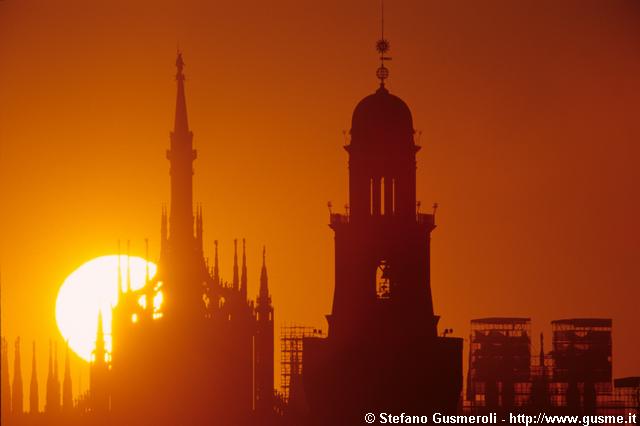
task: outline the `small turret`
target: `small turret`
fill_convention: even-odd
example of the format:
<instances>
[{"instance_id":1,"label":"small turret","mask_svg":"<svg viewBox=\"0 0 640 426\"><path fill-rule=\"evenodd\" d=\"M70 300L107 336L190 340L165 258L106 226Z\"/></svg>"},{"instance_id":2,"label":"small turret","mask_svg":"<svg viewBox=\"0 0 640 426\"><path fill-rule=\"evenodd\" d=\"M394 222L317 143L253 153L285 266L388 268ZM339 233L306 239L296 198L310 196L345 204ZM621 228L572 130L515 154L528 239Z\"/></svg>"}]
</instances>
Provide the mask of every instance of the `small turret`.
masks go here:
<instances>
[{"instance_id":1,"label":"small turret","mask_svg":"<svg viewBox=\"0 0 640 426\"><path fill-rule=\"evenodd\" d=\"M0 412L3 424L4 424L11 411L11 388L9 376L8 355L8 345L6 340L2 337L1 342L1 352L0 356L2 364L0 374L1 379L0 398Z\"/></svg>"},{"instance_id":2,"label":"small turret","mask_svg":"<svg viewBox=\"0 0 640 426\"><path fill-rule=\"evenodd\" d=\"M122 301L123 292L122 283L123 285L121 266L121 252L120 241L118 241L117 267L118 273L117 271L118 277L117 276L118 290L118 302Z\"/></svg>"},{"instance_id":3,"label":"small turret","mask_svg":"<svg viewBox=\"0 0 640 426\"><path fill-rule=\"evenodd\" d=\"M98 317L98 321L96 339L95 347L94 351L95 361L96 364L105 362L105 346L103 326L103 318L102 311L99 311Z\"/></svg>"},{"instance_id":4,"label":"small turret","mask_svg":"<svg viewBox=\"0 0 640 426\"><path fill-rule=\"evenodd\" d=\"M47 380L47 386L46 399L45 412L49 414L54 414L60 412L60 393L59 382L57 382L57 367L53 365L55 361L57 364L57 357L54 358L54 345L50 340L49 351L49 364Z\"/></svg>"},{"instance_id":5,"label":"small turret","mask_svg":"<svg viewBox=\"0 0 640 426\"><path fill-rule=\"evenodd\" d=\"M38 384L36 362L36 345L34 340L33 344L32 367L30 385L29 410L30 414L37 414L39 410L39 397Z\"/></svg>"},{"instance_id":6,"label":"small turret","mask_svg":"<svg viewBox=\"0 0 640 426\"><path fill-rule=\"evenodd\" d=\"M263 262L261 272L259 293L257 301L258 308L262 307L266 307L271 305L271 298L269 294L268 283L268 279L266 263L266 247L263 247Z\"/></svg>"},{"instance_id":7,"label":"small turret","mask_svg":"<svg viewBox=\"0 0 640 426\"><path fill-rule=\"evenodd\" d=\"M21 370L20 347L20 338L18 337L15 342L14 365L14 373L12 391L12 411L11 409L13 415L19 415L24 412L23 407L23 387Z\"/></svg>"},{"instance_id":8,"label":"small turret","mask_svg":"<svg viewBox=\"0 0 640 426\"><path fill-rule=\"evenodd\" d=\"M62 406L63 412L67 413L71 412L73 408L72 387L71 375L70 368L69 349L68 340L66 343L65 366L64 376L63 383Z\"/></svg>"},{"instance_id":9,"label":"small turret","mask_svg":"<svg viewBox=\"0 0 640 426\"><path fill-rule=\"evenodd\" d=\"M53 342L49 341L49 351L48 368L46 388L46 395L45 412L50 413L54 412L55 408L54 399L54 394L53 387L54 389L53 366L52 343Z\"/></svg>"},{"instance_id":10,"label":"small turret","mask_svg":"<svg viewBox=\"0 0 640 426\"><path fill-rule=\"evenodd\" d=\"M247 274L246 255L246 243L244 237L242 240L242 267L241 274L240 289L242 300L246 302L248 294L247 284L248 282Z\"/></svg>"},{"instance_id":11,"label":"small turret","mask_svg":"<svg viewBox=\"0 0 640 426\"><path fill-rule=\"evenodd\" d=\"M234 239L234 255L233 276L233 289L235 290L239 290L239 281L238 266L237 245L237 239Z\"/></svg>"},{"instance_id":12,"label":"small turret","mask_svg":"<svg viewBox=\"0 0 640 426\"><path fill-rule=\"evenodd\" d=\"M130 241L127 241L127 291L129 294L132 290L131 281L131 276L130 247ZM101 320L102 316L100 313L99 317Z\"/></svg>"},{"instance_id":13,"label":"small turret","mask_svg":"<svg viewBox=\"0 0 640 426\"><path fill-rule=\"evenodd\" d=\"M109 409L109 393L108 384L109 364L106 351L102 312L100 311L98 317L98 324L96 337L96 341L93 360L90 367L90 398L91 410L98 415L105 415Z\"/></svg>"},{"instance_id":14,"label":"small turret","mask_svg":"<svg viewBox=\"0 0 640 426\"><path fill-rule=\"evenodd\" d=\"M220 283L219 267L218 248L218 240L215 240L214 243L215 248L213 277L214 285L219 287Z\"/></svg>"}]
</instances>

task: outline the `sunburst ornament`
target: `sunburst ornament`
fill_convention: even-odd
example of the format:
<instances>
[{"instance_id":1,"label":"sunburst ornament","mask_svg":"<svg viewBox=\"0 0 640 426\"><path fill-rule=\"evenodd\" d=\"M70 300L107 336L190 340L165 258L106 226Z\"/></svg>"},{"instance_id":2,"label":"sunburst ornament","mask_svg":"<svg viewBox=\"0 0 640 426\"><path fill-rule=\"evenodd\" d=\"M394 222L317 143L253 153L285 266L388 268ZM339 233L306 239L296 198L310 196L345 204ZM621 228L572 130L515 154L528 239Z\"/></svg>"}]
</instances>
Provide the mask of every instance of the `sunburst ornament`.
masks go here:
<instances>
[{"instance_id":1,"label":"sunburst ornament","mask_svg":"<svg viewBox=\"0 0 640 426\"><path fill-rule=\"evenodd\" d=\"M389 51L390 49L390 45L389 41L383 38L380 38L376 43L376 50L379 54L383 55Z\"/></svg>"},{"instance_id":2,"label":"sunburst ornament","mask_svg":"<svg viewBox=\"0 0 640 426\"><path fill-rule=\"evenodd\" d=\"M385 67L385 61L389 61L393 58L386 56L390 49L390 44L388 40L384 37L384 4L383 0L381 0L381 35L380 39L376 43L376 51L378 52L380 61L380 65L376 71L376 76L380 81L380 85L383 86L385 81L389 75L389 71L387 67Z\"/></svg>"}]
</instances>

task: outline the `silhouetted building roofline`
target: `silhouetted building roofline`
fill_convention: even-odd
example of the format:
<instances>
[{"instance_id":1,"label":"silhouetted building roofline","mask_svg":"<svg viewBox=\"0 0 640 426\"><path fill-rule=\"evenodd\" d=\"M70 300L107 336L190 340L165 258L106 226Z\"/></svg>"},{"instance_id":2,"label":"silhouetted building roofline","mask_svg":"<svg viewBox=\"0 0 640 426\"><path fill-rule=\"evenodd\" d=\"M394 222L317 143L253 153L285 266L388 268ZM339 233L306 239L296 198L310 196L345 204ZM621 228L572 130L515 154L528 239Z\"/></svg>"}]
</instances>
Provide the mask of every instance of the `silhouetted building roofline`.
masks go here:
<instances>
[{"instance_id":1,"label":"silhouetted building roofline","mask_svg":"<svg viewBox=\"0 0 640 426\"><path fill-rule=\"evenodd\" d=\"M612 319L600 318L574 318L572 319L563 319L551 321L552 325L571 325L577 327L612 327Z\"/></svg>"},{"instance_id":2,"label":"silhouetted building roofline","mask_svg":"<svg viewBox=\"0 0 640 426\"><path fill-rule=\"evenodd\" d=\"M471 320L471 324L522 324L530 322L531 320L530 318L512 317L488 317L486 318L475 319Z\"/></svg>"},{"instance_id":3,"label":"silhouetted building roofline","mask_svg":"<svg viewBox=\"0 0 640 426\"><path fill-rule=\"evenodd\" d=\"M640 387L640 376L633 376L629 377L625 377L616 379L614 379L614 386L617 388L626 387L633 388Z\"/></svg>"}]
</instances>

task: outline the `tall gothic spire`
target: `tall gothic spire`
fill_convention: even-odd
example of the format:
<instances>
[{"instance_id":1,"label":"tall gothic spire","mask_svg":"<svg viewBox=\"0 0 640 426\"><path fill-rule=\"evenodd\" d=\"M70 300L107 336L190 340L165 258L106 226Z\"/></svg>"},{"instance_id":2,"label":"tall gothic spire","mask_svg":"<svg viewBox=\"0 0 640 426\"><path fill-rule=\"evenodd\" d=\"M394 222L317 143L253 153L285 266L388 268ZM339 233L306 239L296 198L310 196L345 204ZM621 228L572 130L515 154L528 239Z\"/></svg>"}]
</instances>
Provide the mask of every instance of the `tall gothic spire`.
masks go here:
<instances>
[{"instance_id":1,"label":"tall gothic spire","mask_svg":"<svg viewBox=\"0 0 640 426\"><path fill-rule=\"evenodd\" d=\"M62 406L64 412L68 412L72 411L73 407L72 390L72 385L70 368L69 349L68 340L66 344L65 367L63 383Z\"/></svg>"},{"instance_id":2,"label":"tall gothic spire","mask_svg":"<svg viewBox=\"0 0 640 426\"><path fill-rule=\"evenodd\" d=\"M61 385L59 377L59 366L57 354L58 354L57 347L57 341L54 341L54 385L56 409L58 412L60 409L60 404L61 400L60 395L60 391Z\"/></svg>"},{"instance_id":3,"label":"tall gothic spire","mask_svg":"<svg viewBox=\"0 0 640 426\"><path fill-rule=\"evenodd\" d=\"M118 241L118 250L117 257L118 255L117 264L118 274L117 278L118 288L118 302L122 302L123 289L122 286L123 282L122 278L121 259L121 250L120 241Z\"/></svg>"},{"instance_id":4,"label":"tall gothic spire","mask_svg":"<svg viewBox=\"0 0 640 426\"><path fill-rule=\"evenodd\" d=\"M131 259L130 252L130 241L127 241L127 284L126 282L127 287L127 291L129 294L132 290L131 281L131 270L130 257ZM99 319L100 322L102 317L101 313L100 312Z\"/></svg>"},{"instance_id":5,"label":"tall gothic spire","mask_svg":"<svg viewBox=\"0 0 640 426\"><path fill-rule=\"evenodd\" d=\"M96 341L93 361L90 367L90 392L89 390L91 410L99 415L103 415L107 413L109 404L108 379L108 361L106 356L105 341L104 336L102 311L99 311L98 318L98 324L96 336Z\"/></svg>"},{"instance_id":6,"label":"tall gothic spire","mask_svg":"<svg viewBox=\"0 0 640 426\"><path fill-rule=\"evenodd\" d=\"M46 399L45 412L50 413L58 413L60 409L60 388L57 373L57 354L56 356L57 348L50 340L49 351L49 365L47 381L47 388Z\"/></svg>"},{"instance_id":7,"label":"tall gothic spire","mask_svg":"<svg viewBox=\"0 0 640 426\"><path fill-rule=\"evenodd\" d=\"M262 306L269 305L270 301L269 291L268 286L268 279L266 263L266 245L263 249L263 259L260 280L260 286L258 300L258 304Z\"/></svg>"},{"instance_id":8,"label":"tall gothic spire","mask_svg":"<svg viewBox=\"0 0 640 426\"><path fill-rule=\"evenodd\" d=\"M170 135L170 148L167 152L167 157L170 162L171 188L171 202L169 226L169 238L171 242L171 251L175 253L183 253L192 252L194 239L193 191L192 186L193 162L198 155L192 146L193 133L189 130L184 83L185 77L183 72L184 64L181 52L178 52L176 63L177 71L176 75L177 89L174 128Z\"/></svg>"},{"instance_id":9,"label":"tall gothic spire","mask_svg":"<svg viewBox=\"0 0 640 426\"><path fill-rule=\"evenodd\" d=\"M1 352L0 356L2 364L0 374L1 379L0 396L1 399L0 404L0 412L3 423L8 416L11 410L11 388L9 376L8 351L8 345L4 336L1 340Z\"/></svg>"},{"instance_id":10,"label":"tall gothic spire","mask_svg":"<svg viewBox=\"0 0 640 426\"><path fill-rule=\"evenodd\" d=\"M14 373L12 391L11 395L12 397L12 407L11 411L13 415L23 414L23 387L21 370L20 347L20 338L18 337L15 342L14 365Z\"/></svg>"},{"instance_id":11,"label":"tall gothic spire","mask_svg":"<svg viewBox=\"0 0 640 426\"><path fill-rule=\"evenodd\" d=\"M235 290L239 290L239 280L238 265L237 244L237 239L234 239L234 255L233 276L233 289Z\"/></svg>"},{"instance_id":12,"label":"tall gothic spire","mask_svg":"<svg viewBox=\"0 0 640 426\"><path fill-rule=\"evenodd\" d=\"M219 267L218 250L218 240L215 240L214 243L215 249L214 262L214 266L213 277L214 283L217 287L220 283Z\"/></svg>"},{"instance_id":13,"label":"tall gothic spire","mask_svg":"<svg viewBox=\"0 0 640 426\"><path fill-rule=\"evenodd\" d=\"M45 412L53 412L55 405L53 401L54 392L53 391L53 366L52 343L53 342L49 341L49 350L48 369L46 387L46 395Z\"/></svg>"},{"instance_id":14,"label":"tall gothic spire","mask_svg":"<svg viewBox=\"0 0 640 426\"><path fill-rule=\"evenodd\" d=\"M247 276L246 253L246 242L244 238L242 240L242 268L241 273L240 290L243 302L247 300L248 291L247 286Z\"/></svg>"},{"instance_id":15,"label":"tall gothic spire","mask_svg":"<svg viewBox=\"0 0 640 426\"><path fill-rule=\"evenodd\" d=\"M36 360L36 345L34 340L33 344L32 367L30 384L29 411L32 415L38 413L39 409L39 396L37 375Z\"/></svg>"},{"instance_id":16,"label":"tall gothic spire","mask_svg":"<svg viewBox=\"0 0 640 426\"><path fill-rule=\"evenodd\" d=\"M95 356L95 363L105 363L105 346L103 326L103 317L101 309L98 314L98 322L94 354Z\"/></svg>"}]
</instances>

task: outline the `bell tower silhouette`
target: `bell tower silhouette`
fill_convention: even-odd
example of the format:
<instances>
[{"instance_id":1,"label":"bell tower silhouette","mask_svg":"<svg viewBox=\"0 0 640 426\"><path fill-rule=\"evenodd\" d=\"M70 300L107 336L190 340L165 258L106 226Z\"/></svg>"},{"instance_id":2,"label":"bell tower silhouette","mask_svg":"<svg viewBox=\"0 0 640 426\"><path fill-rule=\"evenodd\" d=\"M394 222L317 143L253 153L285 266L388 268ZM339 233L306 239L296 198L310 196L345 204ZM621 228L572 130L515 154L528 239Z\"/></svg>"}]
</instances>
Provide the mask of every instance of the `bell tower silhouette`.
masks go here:
<instances>
[{"instance_id":1,"label":"bell tower silhouette","mask_svg":"<svg viewBox=\"0 0 640 426\"><path fill-rule=\"evenodd\" d=\"M416 154L421 148L415 144L412 113L406 103L388 91L384 83L390 73L385 65L390 44L383 35L376 45L381 64L376 73L380 83L376 92L359 101L353 113L349 144L345 148L349 156L349 205L345 214L330 213L330 225L335 235L335 284L332 311L327 317L329 330L327 338L310 337L304 340L303 380L312 418L319 424L357 424L365 413L396 412L455 413L462 394L462 338L438 337L437 326L439 317L434 314L430 275L430 238L435 226L435 204L433 214L418 212L416 200Z\"/></svg>"},{"instance_id":2,"label":"bell tower silhouette","mask_svg":"<svg viewBox=\"0 0 640 426\"><path fill-rule=\"evenodd\" d=\"M412 113L406 103L386 89L385 80L390 74L384 63L392 58L387 56L390 46L382 30L382 37L376 44L381 63L376 74L381 83L376 92L360 101L353 112L350 144L344 146L349 155L349 190L350 210L347 215L331 214L330 226L335 232L336 281L332 314L328 317L331 334L338 338L350 338L359 333L395 333L401 332L416 336L435 337L438 318L434 316L430 282L430 235L435 226L435 214L421 214L417 212L416 195L416 154L421 148L415 144Z\"/></svg>"}]
</instances>

